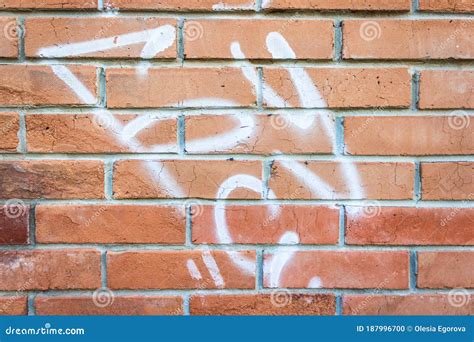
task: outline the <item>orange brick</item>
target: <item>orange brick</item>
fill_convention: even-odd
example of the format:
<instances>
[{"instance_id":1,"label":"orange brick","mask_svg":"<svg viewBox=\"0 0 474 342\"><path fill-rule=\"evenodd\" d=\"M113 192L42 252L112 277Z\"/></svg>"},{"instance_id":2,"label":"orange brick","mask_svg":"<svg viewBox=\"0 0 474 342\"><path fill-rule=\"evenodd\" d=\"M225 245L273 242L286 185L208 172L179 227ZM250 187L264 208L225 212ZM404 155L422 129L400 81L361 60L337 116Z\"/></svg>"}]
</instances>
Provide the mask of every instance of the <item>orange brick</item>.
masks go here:
<instances>
[{"instance_id":1,"label":"orange brick","mask_svg":"<svg viewBox=\"0 0 474 342\"><path fill-rule=\"evenodd\" d=\"M474 3L470 0L419 0L419 9L423 11L442 12L461 12L474 13Z\"/></svg>"},{"instance_id":2,"label":"orange brick","mask_svg":"<svg viewBox=\"0 0 474 342\"><path fill-rule=\"evenodd\" d=\"M176 20L170 19L144 17L126 18L61 18L32 18L26 19L25 52L27 56L32 57L54 58L85 57L110 58L176 58L177 54L176 47ZM162 48L151 54L143 55L142 51L147 43L155 41L158 36L161 42L166 43ZM125 34L130 40L134 39L129 35L136 35L145 31L149 31L144 33L142 38L136 37L137 43L122 46ZM97 41L105 39L111 40L101 42L102 49L98 46ZM111 47L106 49L103 47Z\"/></svg>"},{"instance_id":3,"label":"orange brick","mask_svg":"<svg viewBox=\"0 0 474 342\"><path fill-rule=\"evenodd\" d=\"M255 287L255 264L256 254L252 251L233 252L215 251L140 251L136 252L109 252L107 256L108 284L111 289L205 289L228 288L249 289ZM252 265L253 269L250 273L245 272L235 263L233 259L243 259Z\"/></svg>"},{"instance_id":4,"label":"orange brick","mask_svg":"<svg viewBox=\"0 0 474 342\"><path fill-rule=\"evenodd\" d=\"M83 160L78 161L66 160L31 160L27 161L0 161L0 177L3 181L0 185L1 198L40 198L61 199L76 198L80 199L95 198L103 198L104 194L104 171L103 162Z\"/></svg>"},{"instance_id":5,"label":"orange brick","mask_svg":"<svg viewBox=\"0 0 474 342\"><path fill-rule=\"evenodd\" d=\"M474 263L474 252L470 251L461 251L459 252L418 252L418 271L417 286L420 288L474 288L474 269L472 266Z\"/></svg>"},{"instance_id":6,"label":"orange brick","mask_svg":"<svg viewBox=\"0 0 474 342\"><path fill-rule=\"evenodd\" d=\"M18 113L0 113L0 151L5 152L15 152L17 149L19 141L18 137L19 125L19 117Z\"/></svg>"},{"instance_id":7,"label":"orange brick","mask_svg":"<svg viewBox=\"0 0 474 342\"><path fill-rule=\"evenodd\" d=\"M288 250L264 255L264 287L299 288L343 288L362 289L366 288L389 289L408 289L409 257L408 252L400 251L390 252L368 251L294 251ZM279 272L282 260L288 260L283 269Z\"/></svg>"},{"instance_id":8,"label":"orange brick","mask_svg":"<svg viewBox=\"0 0 474 342\"><path fill-rule=\"evenodd\" d=\"M468 116L463 117L447 116L416 116L404 117L400 116L386 117L372 117L348 117L344 118L345 136L345 149L348 154L357 155L446 155L453 154L460 155L464 154L469 155L474 153L474 125L463 125L461 120L471 120ZM459 124L455 123L460 120Z\"/></svg>"},{"instance_id":9,"label":"orange brick","mask_svg":"<svg viewBox=\"0 0 474 342\"><path fill-rule=\"evenodd\" d=\"M335 137L335 129L332 117L323 113L315 114L292 113L287 115L247 115L243 114L233 115L204 115L188 116L186 120L185 139L187 152L192 154L205 153L232 153L265 154L292 153L296 154L317 153L331 154L333 150L331 138L325 131L321 122L327 122L333 125L331 135ZM300 121L304 123L306 131L301 135L302 130L299 125Z\"/></svg>"},{"instance_id":10,"label":"orange brick","mask_svg":"<svg viewBox=\"0 0 474 342\"><path fill-rule=\"evenodd\" d=\"M11 65L0 65L0 84L6 85L0 89L0 106L55 105L92 105L97 103L96 95L97 89L97 75L96 68L92 66L80 65L71 65L64 69L58 70L66 76L71 77L65 70L69 70L83 85L94 99L84 99L79 97L66 83L56 76L53 70L53 66L37 65ZM62 69L65 66L55 66Z\"/></svg>"},{"instance_id":11,"label":"orange brick","mask_svg":"<svg viewBox=\"0 0 474 342\"><path fill-rule=\"evenodd\" d=\"M24 245L29 243L29 211L30 207L20 201L8 202L7 200L7 205L0 206L0 245Z\"/></svg>"},{"instance_id":12,"label":"orange brick","mask_svg":"<svg viewBox=\"0 0 474 342\"><path fill-rule=\"evenodd\" d=\"M437 70L426 70L421 72L420 77L420 92L419 109L425 109L474 108L474 98L472 95L472 90L474 82L474 71L467 71L447 70L443 71Z\"/></svg>"},{"instance_id":13,"label":"orange brick","mask_svg":"<svg viewBox=\"0 0 474 342\"><path fill-rule=\"evenodd\" d=\"M193 242L199 244L226 243L226 241L219 239L218 231L223 229L215 223L214 215L218 212L223 212L228 224L232 243L243 244L277 244L280 239L290 228L300 234L300 244L337 244L338 240L339 214L339 209L335 207L311 206L279 205L275 206L251 205L246 206L228 205L223 208L206 205L197 205L191 209L192 217L192 234Z\"/></svg>"},{"instance_id":14,"label":"orange brick","mask_svg":"<svg viewBox=\"0 0 474 342\"><path fill-rule=\"evenodd\" d=\"M406 107L410 106L411 88L411 77L407 69L394 68L382 69L324 68L305 68L296 67L285 69L264 69L264 87L267 91L274 90L281 98L278 102L273 100L269 103L268 98L264 98L264 105L271 108L280 107L315 108L359 108L382 107ZM313 90L308 90L307 86L301 83L300 72L306 72L317 89ZM299 96L295 83L305 86L303 97ZM295 70L295 81L293 81L289 70Z\"/></svg>"},{"instance_id":15,"label":"orange brick","mask_svg":"<svg viewBox=\"0 0 474 342\"><path fill-rule=\"evenodd\" d=\"M174 153L178 152L177 141L177 119L172 117L163 117L145 114L141 115L109 115L97 113L99 114L77 114L73 115L65 114L38 114L26 116L27 140L27 148L29 152L52 153L127 153L131 152L140 153L153 152ZM127 130L140 122L149 122L145 128L136 133L129 134ZM124 142L124 136L135 139L135 143Z\"/></svg>"},{"instance_id":16,"label":"orange brick","mask_svg":"<svg viewBox=\"0 0 474 342\"><path fill-rule=\"evenodd\" d=\"M474 315L474 302L469 302L465 305L455 306L450 304L450 297L447 295L431 294L415 294L411 295L344 295L343 300L343 314L346 315L435 315Z\"/></svg>"},{"instance_id":17,"label":"orange brick","mask_svg":"<svg viewBox=\"0 0 474 342\"><path fill-rule=\"evenodd\" d=\"M472 200L474 195L474 163L470 162L454 162L450 163L447 162L443 163L421 163L422 187L422 196L423 200Z\"/></svg>"},{"instance_id":18,"label":"orange brick","mask_svg":"<svg viewBox=\"0 0 474 342\"><path fill-rule=\"evenodd\" d=\"M20 0L22 1L14 0L0 0L0 8L7 9L95 9L98 7L97 0Z\"/></svg>"},{"instance_id":19,"label":"orange brick","mask_svg":"<svg viewBox=\"0 0 474 342\"><path fill-rule=\"evenodd\" d=\"M27 296L21 295L17 296L0 296L0 316L9 315L27 315L28 311L27 302Z\"/></svg>"},{"instance_id":20,"label":"orange brick","mask_svg":"<svg viewBox=\"0 0 474 342\"><path fill-rule=\"evenodd\" d=\"M272 59L271 49L275 49L271 40L282 36L294 51L297 59L331 59L333 55L333 22L328 20L300 20L296 19L266 20L227 20L220 19L216 20L186 20L184 27L184 37L185 55L187 59L196 59L200 58L207 59L226 59L243 58L232 54L232 43L238 42L245 59ZM315 36L319 37L311 44L307 43L307 36ZM273 59L279 59L282 57L274 56Z\"/></svg>"},{"instance_id":21,"label":"orange brick","mask_svg":"<svg viewBox=\"0 0 474 342\"><path fill-rule=\"evenodd\" d=\"M263 7L273 10L340 10L363 11L406 11L410 10L411 3L410 0L393 0L389 1L383 0L273 0Z\"/></svg>"},{"instance_id":22,"label":"orange brick","mask_svg":"<svg viewBox=\"0 0 474 342\"><path fill-rule=\"evenodd\" d=\"M153 161L125 160L114 164L114 197L119 198L185 198L192 197L213 199L226 197L226 189L222 188L222 183L231 177L241 175L252 176L257 180L261 179L262 169L261 163L257 161L213 160L157 160ZM245 188L238 188L230 194L228 198L239 199L261 199L261 193Z\"/></svg>"},{"instance_id":23,"label":"orange brick","mask_svg":"<svg viewBox=\"0 0 474 342\"><path fill-rule=\"evenodd\" d=\"M105 299L102 303L100 296L102 292L97 292L98 296L95 303L93 297L87 297L83 296L77 297L57 296L53 297L39 296L35 298L35 307L37 315L58 315L62 316L83 315L179 315L183 315L182 302L182 298L175 296L125 296L104 292Z\"/></svg>"},{"instance_id":24,"label":"orange brick","mask_svg":"<svg viewBox=\"0 0 474 342\"><path fill-rule=\"evenodd\" d=\"M345 162L304 161L290 160L275 162L272 167L269 185L279 199L411 199L413 195L414 175L414 163L382 163L360 162L352 164L352 168ZM354 175L358 175L358 187L354 186Z\"/></svg>"},{"instance_id":25,"label":"orange brick","mask_svg":"<svg viewBox=\"0 0 474 342\"><path fill-rule=\"evenodd\" d=\"M104 7L109 8L114 8L122 10L159 10L190 11L233 10L253 10L255 6L255 0L182 0L178 2L175 0L162 0L158 1L152 0L104 0Z\"/></svg>"},{"instance_id":26,"label":"orange brick","mask_svg":"<svg viewBox=\"0 0 474 342\"><path fill-rule=\"evenodd\" d=\"M420 208L398 207L346 207L346 244L357 245L474 245L474 209L470 208Z\"/></svg>"},{"instance_id":27,"label":"orange brick","mask_svg":"<svg viewBox=\"0 0 474 342\"><path fill-rule=\"evenodd\" d=\"M17 24L16 18L12 17L2 17L0 20L0 32L2 33L0 36L0 57L14 58L18 57L18 39L20 34L19 28ZM0 9L1 7L1 0L0 2Z\"/></svg>"},{"instance_id":28,"label":"orange brick","mask_svg":"<svg viewBox=\"0 0 474 342\"><path fill-rule=\"evenodd\" d=\"M38 205L36 209L36 240L40 243L144 243L171 244L182 244L185 240L185 230L186 224L184 214L184 208L169 206L96 205L69 206L45 205Z\"/></svg>"},{"instance_id":29,"label":"orange brick","mask_svg":"<svg viewBox=\"0 0 474 342\"><path fill-rule=\"evenodd\" d=\"M281 292L288 297L282 299L287 301L287 305L277 303L279 293L272 295L263 294L253 295L220 295L192 296L190 300L190 311L191 315L335 315L335 295L319 294L315 295L311 294L289 294Z\"/></svg>"},{"instance_id":30,"label":"orange brick","mask_svg":"<svg viewBox=\"0 0 474 342\"><path fill-rule=\"evenodd\" d=\"M71 289L96 289L100 287L101 279L100 252L89 249L82 250L74 249L66 250L46 250L0 251L0 271L3 276L0 285L0 290L9 291L44 290Z\"/></svg>"},{"instance_id":31,"label":"orange brick","mask_svg":"<svg viewBox=\"0 0 474 342\"><path fill-rule=\"evenodd\" d=\"M161 107L203 107L254 106L256 102L256 97L253 84L246 79L242 71L238 68L222 67L224 68L164 68L134 69L130 68L120 69L107 69L107 93L108 99L107 103L110 108L120 108L131 107L138 108ZM256 72L254 68L246 67L251 72Z\"/></svg>"},{"instance_id":32,"label":"orange brick","mask_svg":"<svg viewBox=\"0 0 474 342\"><path fill-rule=\"evenodd\" d=\"M474 22L466 20L349 20L343 23L343 55L345 59L446 59L450 58L457 59L474 59L474 46L470 43L474 37Z\"/></svg>"}]
</instances>

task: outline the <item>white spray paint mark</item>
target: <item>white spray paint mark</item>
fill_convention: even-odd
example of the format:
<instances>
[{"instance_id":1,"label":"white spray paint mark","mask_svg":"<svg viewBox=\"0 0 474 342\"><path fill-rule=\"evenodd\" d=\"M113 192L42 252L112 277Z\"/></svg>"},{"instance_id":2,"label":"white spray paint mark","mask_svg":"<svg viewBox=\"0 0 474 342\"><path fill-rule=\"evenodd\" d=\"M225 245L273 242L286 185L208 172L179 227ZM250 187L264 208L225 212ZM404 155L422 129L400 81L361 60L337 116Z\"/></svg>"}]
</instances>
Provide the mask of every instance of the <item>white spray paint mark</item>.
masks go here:
<instances>
[{"instance_id":1,"label":"white spray paint mark","mask_svg":"<svg viewBox=\"0 0 474 342\"><path fill-rule=\"evenodd\" d=\"M270 287L274 288L279 286L281 274L286 264L291 260L293 256L297 249L291 248L285 248L272 255L268 263L265 264L264 272L269 279L270 283ZM279 244L299 244L299 239L298 235L294 232L286 232L280 239Z\"/></svg>"},{"instance_id":2,"label":"white spray paint mark","mask_svg":"<svg viewBox=\"0 0 474 342\"><path fill-rule=\"evenodd\" d=\"M317 288L322 288L323 286L322 281L319 277L315 276L316 277L312 277L309 282L307 287L310 288L314 289Z\"/></svg>"},{"instance_id":3,"label":"white spray paint mark","mask_svg":"<svg viewBox=\"0 0 474 342\"><path fill-rule=\"evenodd\" d=\"M190 274L193 279L198 280L202 280L202 276L194 261L195 260L189 259L187 261L187 267Z\"/></svg>"},{"instance_id":4,"label":"white spray paint mark","mask_svg":"<svg viewBox=\"0 0 474 342\"><path fill-rule=\"evenodd\" d=\"M60 78L69 88L75 92L75 93L84 104L97 104L97 98L90 92L88 88L84 86L80 80L65 66L57 65L50 66L51 67L56 76Z\"/></svg>"},{"instance_id":5,"label":"white spray paint mark","mask_svg":"<svg viewBox=\"0 0 474 342\"><path fill-rule=\"evenodd\" d=\"M223 288L225 284L224 280L221 274L217 264L215 260L210 251L203 251L202 256L204 262L208 269L210 274L214 281L215 285L219 288Z\"/></svg>"}]
</instances>

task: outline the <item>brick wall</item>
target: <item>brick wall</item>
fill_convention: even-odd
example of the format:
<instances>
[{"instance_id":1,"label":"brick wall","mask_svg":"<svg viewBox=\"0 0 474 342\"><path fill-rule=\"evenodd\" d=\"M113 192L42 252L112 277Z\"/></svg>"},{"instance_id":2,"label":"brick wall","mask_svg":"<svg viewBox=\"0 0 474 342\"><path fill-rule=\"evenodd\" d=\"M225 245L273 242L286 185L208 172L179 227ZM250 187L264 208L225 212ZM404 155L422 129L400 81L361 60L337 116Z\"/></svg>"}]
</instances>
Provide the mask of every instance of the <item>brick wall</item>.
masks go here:
<instances>
[{"instance_id":1,"label":"brick wall","mask_svg":"<svg viewBox=\"0 0 474 342\"><path fill-rule=\"evenodd\" d=\"M0 314L174 314L305 314L309 315L400 314L474 314L474 261L474 133L474 43L474 3L469 0L163 0L24 0L0 0Z\"/></svg>"}]
</instances>

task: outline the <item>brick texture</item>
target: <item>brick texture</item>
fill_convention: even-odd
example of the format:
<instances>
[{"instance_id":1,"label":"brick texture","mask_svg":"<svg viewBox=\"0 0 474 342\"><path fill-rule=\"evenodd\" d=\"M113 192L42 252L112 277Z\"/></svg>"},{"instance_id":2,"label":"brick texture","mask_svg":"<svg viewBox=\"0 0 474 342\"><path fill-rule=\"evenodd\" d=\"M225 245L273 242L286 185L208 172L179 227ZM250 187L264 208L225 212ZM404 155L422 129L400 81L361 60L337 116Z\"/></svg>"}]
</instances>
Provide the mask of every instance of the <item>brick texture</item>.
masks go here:
<instances>
[{"instance_id":1,"label":"brick texture","mask_svg":"<svg viewBox=\"0 0 474 342\"><path fill-rule=\"evenodd\" d=\"M473 0L0 0L0 315L473 315L474 275L472 271L474 247L474 134Z\"/></svg>"}]
</instances>

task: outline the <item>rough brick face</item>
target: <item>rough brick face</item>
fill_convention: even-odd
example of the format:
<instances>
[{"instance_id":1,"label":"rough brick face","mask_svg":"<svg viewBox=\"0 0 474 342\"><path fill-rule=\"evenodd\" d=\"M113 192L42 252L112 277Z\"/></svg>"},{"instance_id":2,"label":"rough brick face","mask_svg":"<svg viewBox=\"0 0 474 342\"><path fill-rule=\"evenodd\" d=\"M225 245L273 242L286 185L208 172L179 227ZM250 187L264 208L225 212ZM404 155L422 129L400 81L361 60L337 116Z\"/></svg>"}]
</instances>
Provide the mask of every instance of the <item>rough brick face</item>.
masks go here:
<instances>
[{"instance_id":1,"label":"rough brick face","mask_svg":"<svg viewBox=\"0 0 474 342\"><path fill-rule=\"evenodd\" d=\"M142 57L141 53L146 43L150 40L156 40L156 37L166 37L167 41L163 51L157 49L151 55L146 54L146 58L176 58L176 21L172 19L148 18L139 17L135 18L120 19L104 18L97 19L83 18L32 18L26 20L25 52L28 57L43 57L47 58L64 57L131 58ZM93 40L104 39L108 40L102 49L92 42L84 43L81 42ZM136 43L130 38L131 44L127 42L125 37L120 37L131 33L136 35Z\"/></svg>"},{"instance_id":2,"label":"rough brick face","mask_svg":"<svg viewBox=\"0 0 474 342\"><path fill-rule=\"evenodd\" d=\"M114 296L110 303L106 302L99 306L95 304L93 297L48 297L42 296L35 299L36 315L59 315L63 316L78 315L180 315L183 313L182 306L182 299L179 297L165 296Z\"/></svg>"},{"instance_id":3,"label":"rough brick face","mask_svg":"<svg viewBox=\"0 0 474 342\"><path fill-rule=\"evenodd\" d=\"M0 0L0 315L474 315L474 259L474 135L473 0Z\"/></svg>"},{"instance_id":4,"label":"rough brick face","mask_svg":"<svg viewBox=\"0 0 474 342\"><path fill-rule=\"evenodd\" d=\"M185 220L183 208L168 206L134 206L124 205L116 206L112 205L102 206L98 205L80 206L51 206L41 205L36 207L36 238L39 243L140 243L175 244L185 243Z\"/></svg>"},{"instance_id":5,"label":"rough brick face","mask_svg":"<svg viewBox=\"0 0 474 342\"><path fill-rule=\"evenodd\" d=\"M272 295L221 295L193 296L190 300L190 313L193 315L335 315L335 297L332 295L315 295L293 294L289 300L289 304L284 306L279 307L272 304Z\"/></svg>"},{"instance_id":6,"label":"rough brick face","mask_svg":"<svg viewBox=\"0 0 474 342\"><path fill-rule=\"evenodd\" d=\"M255 253L251 251L228 252L220 251L145 251L141 252L110 252L107 256L108 278L108 286L112 289L212 289L225 288L248 289L255 287ZM248 263L253 263L253 269L251 273L244 272L232 261L237 258L239 259L246 258Z\"/></svg>"},{"instance_id":7,"label":"rough brick face","mask_svg":"<svg viewBox=\"0 0 474 342\"><path fill-rule=\"evenodd\" d=\"M272 88L283 97L282 104L266 101L265 105L270 108L277 107L318 108L326 107L335 108L349 108L354 107L358 108L379 107L408 107L410 100L410 76L407 69L363 69L341 68L333 69L327 68L323 69L309 68L304 69L319 90L320 95L300 97L291 80L299 76L302 69L297 67L285 69L264 69L264 88L268 90Z\"/></svg>"},{"instance_id":8,"label":"rough brick face","mask_svg":"<svg viewBox=\"0 0 474 342\"><path fill-rule=\"evenodd\" d=\"M474 270L472 266L474 262L474 252L470 251L460 252L418 252L418 287L423 288L474 288Z\"/></svg>"},{"instance_id":9,"label":"rough brick face","mask_svg":"<svg viewBox=\"0 0 474 342\"><path fill-rule=\"evenodd\" d=\"M343 56L347 59L445 59L449 58L460 59L474 59L474 49L471 43L474 38L474 22L466 20L379 20L375 21L359 20L352 20L343 22L344 35L344 47Z\"/></svg>"},{"instance_id":10,"label":"rough brick face","mask_svg":"<svg viewBox=\"0 0 474 342\"><path fill-rule=\"evenodd\" d=\"M291 21L283 20L191 20L186 22L184 26L184 36L185 56L189 59L203 58L208 59L216 58L227 59L238 58L229 47L235 41L241 42L239 47L247 59L272 59L272 42L266 38L270 33L276 37L284 34L290 38L289 42L295 53L297 59L331 59L333 54L333 24L330 20L320 21L298 20ZM311 44L307 44L307 35L316 35L320 38ZM201 35L192 34L198 29ZM274 56L275 60L283 57Z\"/></svg>"},{"instance_id":11,"label":"rough brick face","mask_svg":"<svg viewBox=\"0 0 474 342\"><path fill-rule=\"evenodd\" d=\"M49 198L53 199L90 198L104 198L104 171L102 162L82 160L78 161L58 160L32 160L28 161L0 161L0 176L4 181L0 184L0 193L2 198Z\"/></svg>"}]
</instances>

